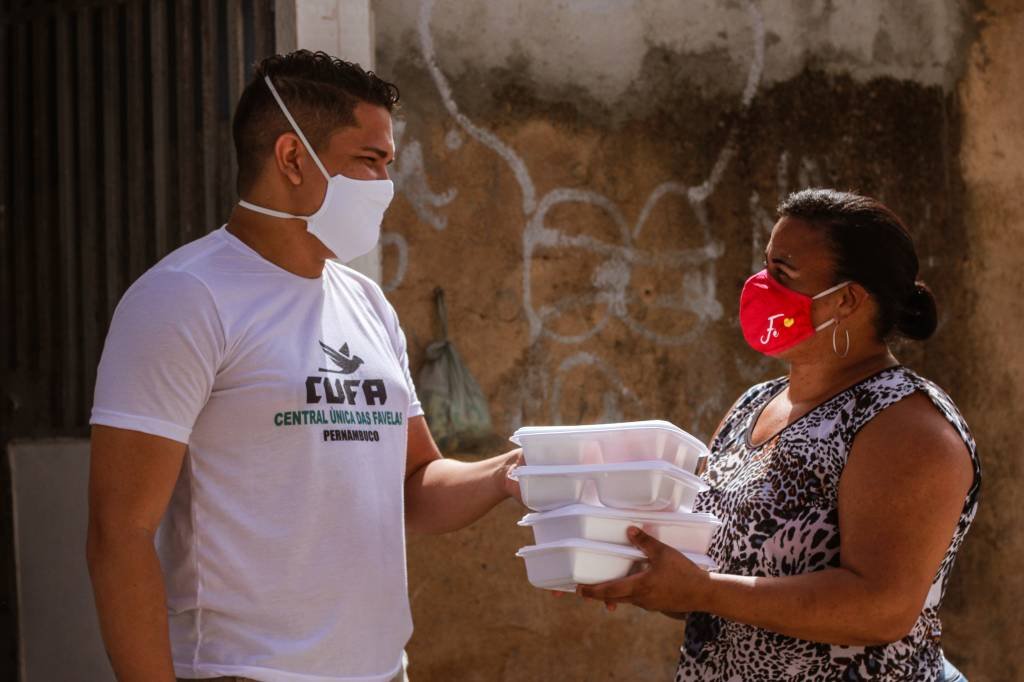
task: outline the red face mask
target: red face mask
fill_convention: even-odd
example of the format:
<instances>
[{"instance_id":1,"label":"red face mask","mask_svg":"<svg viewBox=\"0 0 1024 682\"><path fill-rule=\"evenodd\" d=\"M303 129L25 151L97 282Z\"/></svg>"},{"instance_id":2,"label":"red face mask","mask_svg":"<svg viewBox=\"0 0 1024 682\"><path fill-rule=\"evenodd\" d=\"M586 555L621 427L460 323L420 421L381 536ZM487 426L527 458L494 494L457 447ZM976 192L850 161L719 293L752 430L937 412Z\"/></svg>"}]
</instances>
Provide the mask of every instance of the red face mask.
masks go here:
<instances>
[{"instance_id":1,"label":"red face mask","mask_svg":"<svg viewBox=\"0 0 1024 682\"><path fill-rule=\"evenodd\" d=\"M768 274L768 270L762 270L749 278L743 288L740 300L739 318L745 340L754 350L769 355L775 355L793 347L836 322L834 318L816 327L812 324L811 310L812 302L837 291L848 285L848 281L825 290L814 296L809 296L785 287Z\"/></svg>"}]
</instances>

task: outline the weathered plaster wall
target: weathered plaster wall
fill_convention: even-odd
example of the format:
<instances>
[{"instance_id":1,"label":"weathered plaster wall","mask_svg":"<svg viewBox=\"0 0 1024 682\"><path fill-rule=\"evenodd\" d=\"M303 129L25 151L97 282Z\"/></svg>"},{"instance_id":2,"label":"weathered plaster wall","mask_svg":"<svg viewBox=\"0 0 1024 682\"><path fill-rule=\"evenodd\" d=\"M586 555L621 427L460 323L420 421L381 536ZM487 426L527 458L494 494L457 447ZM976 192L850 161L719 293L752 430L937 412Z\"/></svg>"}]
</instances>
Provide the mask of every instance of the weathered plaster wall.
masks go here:
<instances>
[{"instance_id":1,"label":"weathered plaster wall","mask_svg":"<svg viewBox=\"0 0 1024 682\"><path fill-rule=\"evenodd\" d=\"M960 561L944 615L950 648L963 662L971 680L1024 680L1024 666L1017 651L1024 638L1024 583L1019 566L1024 553L1020 488L1024 480L1019 431L1024 411L1024 354L1020 342L1024 335L1024 174L1024 4L1018 0L989 0L978 14L979 35L970 49L968 68L958 92L963 116L963 138L960 167L966 188L966 220L969 246L962 275L961 307L968 313L957 324L961 338L958 349L952 346L945 361L965 392L962 404L982 449L984 470L983 504Z\"/></svg>"},{"instance_id":2,"label":"weathered plaster wall","mask_svg":"<svg viewBox=\"0 0 1024 682\"><path fill-rule=\"evenodd\" d=\"M816 184L859 189L889 202L909 222L942 312L940 331L926 347L906 345L900 357L937 379L971 409L986 399L966 361L981 344L965 341L965 325L996 325L1005 308L978 306L964 285L978 268L975 235L1002 225L976 197L969 153L960 161L961 132L987 173L986 148L971 137L1002 121L974 99L997 96L1013 76L989 69L973 40L973 17L957 2L712 2L483 2L376 0L377 67L401 86L404 108L395 130L400 149L394 175L399 192L384 225L384 282L404 321L415 367L437 332L430 292L439 284L448 290L451 334L489 398L496 428L503 437L522 424L664 417L706 438L734 398L749 384L779 373L782 368L746 350L734 318L742 280L758 265L777 200L792 189ZM558 600L529 586L513 551L530 538L514 524L522 512L508 503L472 529L444 537L410 540L410 584L417 630L409 650L418 680L669 679L682 624L627 608L611 615L569 597ZM1006 520L979 521L991 540L972 540L950 596L948 647L978 679L1004 679L982 639L992 636L971 598L999 583L986 542L994 543ZM972 69L958 90L970 48Z\"/></svg>"}]
</instances>

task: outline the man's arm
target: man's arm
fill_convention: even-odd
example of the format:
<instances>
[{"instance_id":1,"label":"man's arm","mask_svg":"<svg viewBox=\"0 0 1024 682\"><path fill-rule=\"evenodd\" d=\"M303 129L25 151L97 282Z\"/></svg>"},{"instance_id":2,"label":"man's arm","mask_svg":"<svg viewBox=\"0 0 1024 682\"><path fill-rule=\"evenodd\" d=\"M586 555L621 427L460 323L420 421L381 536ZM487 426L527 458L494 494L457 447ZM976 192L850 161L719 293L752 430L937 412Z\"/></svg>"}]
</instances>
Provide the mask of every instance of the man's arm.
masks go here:
<instances>
[{"instance_id":1,"label":"man's arm","mask_svg":"<svg viewBox=\"0 0 1024 682\"><path fill-rule=\"evenodd\" d=\"M187 447L180 442L135 431L98 425L93 427L90 469L87 557L103 639L117 679L121 682L174 682L164 584L153 541L155 532L173 491Z\"/></svg>"},{"instance_id":2,"label":"man's arm","mask_svg":"<svg viewBox=\"0 0 1024 682\"><path fill-rule=\"evenodd\" d=\"M474 522L507 497L519 498L518 484L506 475L521 462L521 451L517 449L489 459L473 462L464 462L443 458L432 437L424 417L420 416L409 419L409 428L405 488L406 523L409 530L414 532L438 534L460 529Z\"/></svg>"}]
</instances>

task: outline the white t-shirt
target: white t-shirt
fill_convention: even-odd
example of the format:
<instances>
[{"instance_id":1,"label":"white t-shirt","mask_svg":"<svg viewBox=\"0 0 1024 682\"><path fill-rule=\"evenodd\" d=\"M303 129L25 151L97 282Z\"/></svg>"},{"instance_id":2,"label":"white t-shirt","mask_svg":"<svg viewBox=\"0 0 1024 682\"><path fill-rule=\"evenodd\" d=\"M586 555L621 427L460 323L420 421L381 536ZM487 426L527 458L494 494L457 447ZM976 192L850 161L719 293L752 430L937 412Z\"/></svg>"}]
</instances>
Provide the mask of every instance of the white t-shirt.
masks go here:
<instances>
[{"instance_id":1,"label":"white t-shirt","mask_svg":"<svg viewBox=\"0 0 1024 682\"><path fill-rule=\"evenodd\" d=\"M130 287L116 309L100 363L91 423L140 431L187 443L188 453L156 541L166 583L175 673L182 677L242 676L268 682L384 682L397 673L412 627L407 591L403 499L408 419L422 414L409 373L405 341L396 314L374 282L330 261L319 279L305 279L276 267L222 228L169 254Z\"/></svg>"}]
</instances>

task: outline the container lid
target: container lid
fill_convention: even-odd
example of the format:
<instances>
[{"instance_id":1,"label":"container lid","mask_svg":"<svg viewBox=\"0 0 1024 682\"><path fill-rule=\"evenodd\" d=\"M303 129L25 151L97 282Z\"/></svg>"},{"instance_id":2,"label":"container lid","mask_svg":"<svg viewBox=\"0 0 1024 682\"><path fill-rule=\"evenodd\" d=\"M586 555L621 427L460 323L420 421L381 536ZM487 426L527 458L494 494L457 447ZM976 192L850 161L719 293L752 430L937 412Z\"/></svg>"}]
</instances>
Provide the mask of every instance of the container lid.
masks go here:
<instances>
[{"instance_id":1,"label":"container lid","mask_svg":"<svg viewBox=\"0 0 1024 682\"><path fill-rule=\"evenodd\" d=\"M521 478L553 476L572 478L591 478L597 474L606 474L620 472L653 471L661 472L702 492L708 490L709 486L698 476L662 460L647 460L641 461L588 465L525 465L517 467L509 473L509 477L517 480Z\"/></svg>"},{"instance_id":2,"label":"container lid","mask_svg":"<svg viewBox=\"0 0 1024 682\"><path fill-rule=\"evenodd\" d=\"M585 504L573 504L544 512L528 513L517 524L521 526L531 526L541 521L548 519L576 516L587 516L601 518L619 519L639 523L654 523L668 525L713 525L718 528L722 525L720 520L712 514L693 512L669 511L654 512L632 511Z\"/></svg>"},{"instance_id":3,"label":"container lid","mask_svg":"<svg viewBox=\"0 0 1024 682\"><path fill-rule=\"evenodd\" d=\"M611 543L592 541L579 538L573 538L522 547L515 556L522 557L566 549L575 549L633 559L643 559L647 556L641 551L632 547Z\"/></svg>"},{"instance_id":4,"label":"container lid","mask_svg":"<svg viewBox=\"0 0 1024 682\"><path fill-rule=\"evenodd\" d=\"M647 558L646 554L633 547L609 543L573 538L553 542L527 546L520 548L515 555L524 558L533 555L538 555L565 549L575 549L637 560L642 560ZM686 552L681 553L702 569L710 571L717 570L718 566L708 555Z\"/></svg>"},{"instance_id":5,"label":"container lid","mask_svg":"<svg viewBox=\"0 0 1024 682\"><path fill-rule=\"evenodd\" d=\"M706 445L699 439L671 423L663 420L649 420L643 421L586 425L564 426L529 426L519 428L509 440L521 446L523 439L548 436L556 436L560 437L577 435L607 433L629 431L667 431L696 450L707 451Z\"/></svg>"}]
</instances>

